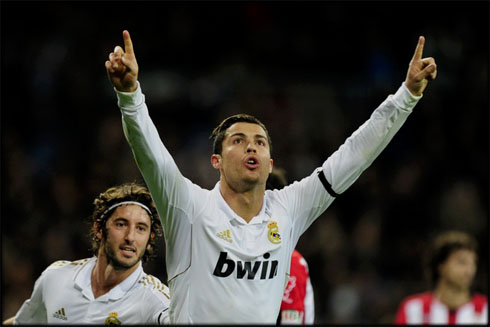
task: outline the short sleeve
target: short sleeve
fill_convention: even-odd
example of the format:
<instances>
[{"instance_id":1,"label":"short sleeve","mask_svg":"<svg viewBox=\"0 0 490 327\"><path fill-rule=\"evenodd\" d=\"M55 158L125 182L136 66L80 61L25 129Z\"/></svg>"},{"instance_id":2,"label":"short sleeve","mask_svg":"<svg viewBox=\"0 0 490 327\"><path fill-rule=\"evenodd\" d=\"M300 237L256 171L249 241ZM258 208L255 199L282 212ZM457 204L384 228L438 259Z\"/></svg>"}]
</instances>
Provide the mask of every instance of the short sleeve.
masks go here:
<instances>
[{"instance_id":1,"label":"short sleeve","mask_svg":"<svg viewBox=\"0 0 490 327\"><path fill-rule=\"evenodd\" d=\"M40 277L39 277L35 283L33 291L30 298L25 301L17 313L14 320L14 324L42 323L47 324L47 316L46 309L43 296L43 288L45 277L45 271Z\"/></svg>"}]
</instances>

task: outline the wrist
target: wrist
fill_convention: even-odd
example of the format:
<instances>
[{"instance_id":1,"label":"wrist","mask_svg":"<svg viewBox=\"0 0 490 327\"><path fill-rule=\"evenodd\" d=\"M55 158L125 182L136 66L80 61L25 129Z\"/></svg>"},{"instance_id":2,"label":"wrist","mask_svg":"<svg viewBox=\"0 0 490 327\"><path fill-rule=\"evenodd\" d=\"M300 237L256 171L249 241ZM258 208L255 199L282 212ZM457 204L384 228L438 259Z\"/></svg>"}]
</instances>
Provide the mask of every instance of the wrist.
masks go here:
<instances>
[{"instance_id":1,"label":"wrist","mask_svg":"<svg viewBox=\"0 0 490 327\"><path fill-rule=\"evenodd\" d=\"M114 88L115 91L118 99L118 103L119 107L124 107L128 108L135 107L141 104L144 100L140 85L138 81L137 80L136 85L136 86L134 91L121 91L116 88Z\"/></svg>"},{"instance_id":2,"label":"wrist","mask_svg":"<svg viewBox=\"0 0 490 327\"><path fill-rule=\"evenodd\" d=\"M411 95L415 96L413 97L418 97L422 96L423 93L420 87L418 88L416 88L413 84L406 81L405 80L404 84L406 88L407 88Z\"/></svg>"}]
</instances>

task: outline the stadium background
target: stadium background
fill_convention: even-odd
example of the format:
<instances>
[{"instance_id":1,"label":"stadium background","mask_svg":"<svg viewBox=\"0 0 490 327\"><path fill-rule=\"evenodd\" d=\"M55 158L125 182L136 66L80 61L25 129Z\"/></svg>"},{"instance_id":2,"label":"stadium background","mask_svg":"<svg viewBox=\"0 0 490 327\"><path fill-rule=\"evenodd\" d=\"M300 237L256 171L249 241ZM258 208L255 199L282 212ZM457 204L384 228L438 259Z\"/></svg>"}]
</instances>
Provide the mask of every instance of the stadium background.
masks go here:
<instances>
[{"instance_id":1,"label":"stadium background","mask_svg":"<svg viewBox=\"0 0 490 327\"><path fill-rule=\"evenodd\" d=\"M423 57L434 56L438 65L438 76L393 141L368 170L305 233L297 246L309 263L315 295L317 323L390 323L401 298L427 288L420 261L430 238L447 229L465 230L476 236L480 244L480 265L473 289L488 295L488 150L488 28L489 2L345 2L254 2L179 3L87 2L1 2L1 14L2 260L2 320L14 314L31 292L36 278L53 260L76 260L90 255L85 218L90 215L94 196L113 184L142 180L123 135L115 95L106 76L104 62L115 45L122 44L122 29L130 30L140 68L140 81L153 119L163 139L184 175L203 187L212 188L219 177L208 162L212 147L208 137L213 127L226 116L243 111L258 116L268 127L273 141L275 165L287 169L289 182L303 178L322 163L370 114L403 81L419 35L427 37ZM159 258L145 269L166 282L162 244Z\"/></svg>"}]
</instances>

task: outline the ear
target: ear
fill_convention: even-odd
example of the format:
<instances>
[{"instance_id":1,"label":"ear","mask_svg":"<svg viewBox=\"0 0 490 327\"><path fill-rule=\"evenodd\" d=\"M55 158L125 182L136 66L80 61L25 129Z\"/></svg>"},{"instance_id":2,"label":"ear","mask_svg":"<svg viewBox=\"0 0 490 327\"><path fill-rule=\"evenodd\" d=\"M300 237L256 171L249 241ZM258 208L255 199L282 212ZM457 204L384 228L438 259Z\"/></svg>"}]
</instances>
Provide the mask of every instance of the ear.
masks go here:
<instances>
[{"instance_id":1,"label":"ear","mask_svg":"<svg viewBox=\"0 0 490 327\"><path fill-rule=\"evenodd\" d=\"M100 230L98 230L99 224L98 222L94 222L93 226L93 230L96 237L100 240L102 240L102 231Z\"/></svg>"},{"instance_id":2,"label":"ear","mask_svg":"<svg viewBox=\"0 0 490 327\"><path fill-rule=\"evenodd\" d=\"M221 162L222 158L221 155L217 154L213 154L211 157L211 163L214 168L218 170L221 168Z\"/></svg>"},{"instance_id":3,"label":"ear","mask_svg":"<svg viewBox=\"0 0 490 327\"><path fill-rule=\"evenodd\" d=\"M270 165L269 174L272 172L273 168L273 160L271 157L270 161Z\"/></svg>"}]
</instances>

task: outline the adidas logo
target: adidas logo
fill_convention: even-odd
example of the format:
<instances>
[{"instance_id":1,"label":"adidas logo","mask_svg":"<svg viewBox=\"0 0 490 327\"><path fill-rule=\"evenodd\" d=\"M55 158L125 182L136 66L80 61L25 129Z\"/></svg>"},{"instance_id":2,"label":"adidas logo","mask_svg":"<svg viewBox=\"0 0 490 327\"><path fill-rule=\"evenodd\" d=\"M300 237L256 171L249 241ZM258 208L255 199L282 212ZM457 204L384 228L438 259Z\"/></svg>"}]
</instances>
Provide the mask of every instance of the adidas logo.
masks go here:
<instances>
[{"instance_id":1,"label":"adidas logo","mask_svg":"<svg viewBox=\"0 0 490 327\"><path fill-rule=\"evenodd\" d=\"M54 313L53 316L53 317L64 320L68 320L67 319L65 312L65 310L66 309L62 308L61 309Z\"/></svg>"},{"instance_id":2,"label":"adidas logo","mask_svg":"<svg viewBox=\"0 0 490 327\"><path fill-rule=\"evenodd\" d=\"M231 235L231 233L229 229L226 230L218 233L216 235L220 238L230 243L232 242Z\"/></svg>"}]
</instances>

